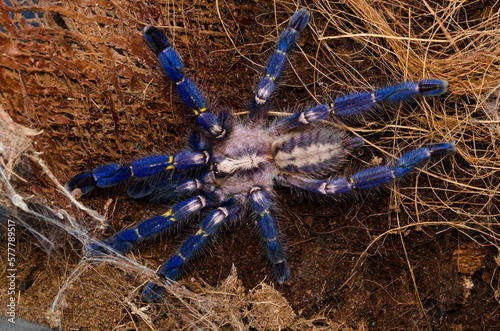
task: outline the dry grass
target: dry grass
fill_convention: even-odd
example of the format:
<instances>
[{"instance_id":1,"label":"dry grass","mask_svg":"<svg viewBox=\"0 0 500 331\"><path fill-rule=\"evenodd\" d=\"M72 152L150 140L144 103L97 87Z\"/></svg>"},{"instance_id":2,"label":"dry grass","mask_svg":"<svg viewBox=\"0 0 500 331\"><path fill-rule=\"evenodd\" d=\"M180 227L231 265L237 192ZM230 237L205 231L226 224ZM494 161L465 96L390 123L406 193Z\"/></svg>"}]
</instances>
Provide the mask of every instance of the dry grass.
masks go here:
<instances>
[{"instance_id":1,"label":"dry grass","mask_svg":"<svg viewBox=\"0 0 500 331\"><path fill-rule=\"evenodd\" d=\"M411 226L425 226L425 213L437 213L450 220L449 225L478 231L493 245L498 245L499 187L500 154L499 79L500 63L498 45L500 37L500 13L478 1L464 3L450 2L442 7L426 2L410 2L402 7L400 1L385 1L373 3L366 1L344 1L346 11L339 11L336 3L321 1L313 1L313 31L319 43L316 53L306 57L314 68L315 77L308 88L312 96L324 95L323 85L349 90L352 86L368 88L378 83L378 78L389 81L416 80L422 77L436 77L449 81L450 91L446 98L430 104L425 101L411 113L397 112L383 123L369 123L358 132L364 136L389 131L393 134L375 140L372 145L390 156L398 155L401 150L417 146L430 141L456 141L458 148L457 155L450 164L445 167L438 165L423 171L427 176L442 181L441 187L432 187L433 195L420 195L420 190L428 192L428 187L422 186L402 189L394 187L394 205L413 217ZM344 42L354 46L340 54L332 45ZM380 77L352 67L357 60L368 71L380 72ZM474 16L475 20L467 20L467 15ZM331 67L337 68L338 72L332 73Z\"/></svg>"},{"instance_id":2,"label":"dry grass","mask_svg":"<svg viewBox=\"0 0 500 331\"><path fill-rule=\"evenodd\" d=\"M77 252L107 225L106 218L75 200L61 186L74 172L112 160L124 161L135 156L180 147L188 121L178 114L179 102L171 97L170 87L155 70L155 60L143 45L139 31L147 22L165 27L177 47L183 50L187 64L208 89L207 94L229 99L224 87L242 83L241 91L250 88L247 77L254 77L269 43L283 27L278 25L299 6L293 1L277 1L268 6L240 5L219 1L208 5L195 2L158 4L115 0L89 3L74 1L43 1L24 7L16 0L10 8L0 1L0 45L4 51L0 55L0 203L8 209L7 215L32 232L49 254L49 267L59 266L57 287L42 289L20 312L25 317L65 328L94 327L75 312L68 318L68 309L77 302L84 305L89 287L98 289L99 298L90 305L117 308L115 313L126 317L100 327L123 329L145 328L212 329L342 329L348 326L320 316L309 319L300 318L280 293L265 285L248 291L239 283L235 271L216 289L204 284L190 291L181 286L172 286L163 305L146 306L138 300L141 284L154 277L154 271L134 257L118 257L95 265L82 260ZM499 247L500 187L500 13L498 4L479 1L447 1L442 5L425 1L312 1L304 3L313 13L307 41L301 42L293 67L283 89L289 101L320 100L343 91L370 89L390 82L434 77L450 81L450 92L438 100L420 101L414 109L392 110L385 116L367 119L351 133L365 137L368 146L389 159L404 150L420 146L428 142L455 141L458 147L456 156L425 168L410 187L391 186L391 229L374 238L371 246L382 245L386 235L397 233L406 249L404 235L408 229L440 226L456 229L481 245ZM243 77L229 77L225 83L202 73L206 69L225 71L240 66ZM255 12L258 29L253 35L243 36L237 25ZM108 217L113 216L113 205L95 207ZM29 261L30 245L25 245L19 259ZM40 13L38 18L26 19L22 13L28 10ZM108 310L94 316L110 323ZM243 92L230 102L241 104L247 95ZM363 330L365 321L356 321L349 325ZM116 273L116 282L100 276ZM498 293L500 288L492 279L492 290ZM39 299L43 309L33 309ZM29 276L29 271L20 271L20 276ZM24 230L20 235L32 238ZM242 39L253 38L248 44ZM216 49L215 57L208 52ZM200 40L204 47L196 48Z\"/></svg>"}]
</instances>

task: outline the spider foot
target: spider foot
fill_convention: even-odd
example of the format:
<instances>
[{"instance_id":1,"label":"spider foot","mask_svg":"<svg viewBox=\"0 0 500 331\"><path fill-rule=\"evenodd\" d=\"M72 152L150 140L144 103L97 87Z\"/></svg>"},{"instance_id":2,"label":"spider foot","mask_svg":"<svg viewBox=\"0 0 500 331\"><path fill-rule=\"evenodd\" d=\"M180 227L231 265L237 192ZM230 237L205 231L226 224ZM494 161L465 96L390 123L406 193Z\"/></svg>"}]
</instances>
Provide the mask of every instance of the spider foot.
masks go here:
<instances>
[{"instance_id":1,"label":"spider foot","mask_svg":"<svg viewBox=\"0 0 500 331\"><path fill-rule=\"evenodd\" d=\"M418 92L421 96L430 97L436 96L440 95L444 93L448 90L448 83L447 81L439 80L425 79L427 80L421 80L418 84Z\"/></svg>"},{"instance_id":2,"label":"spider foot","mask_svg":"<svg viewBox=\"0 0 500 331\"><path fill-rule=\"evenodd\" d=\"M274 272L277 282L281 285L290 278L290 270L288 264L286 260L281 261L277 262L273 265Z\"/></svg>"},{"instance_id":3,"label":"spider foot","mask_svg":"<svg viewBox=\"0 0 500 331\"><path fill-rule=\"evenodd\" d=\"M92 174L92 171L85 171L75 176L71 179L65 184L65 188L70 192L72 192L76 189L80 190L82 195L88 194L91 191L95 188L95 180Z\"/></svg>"},{"instance_id":4,"label":"spider foot","mask_svg":"<svg viewBox=\"0 0 500 331\"><path fill-rule=\"evenodd\" d=\"M123 254L131 250L134 246L132 240L131 242L115 240L114 236L106 240L97 241L89 245L85 249L84 256L87 258L91 258L102 257L112 255Z\"/></svg>"},{"instance_id":5,"label":"spider foot","mask_svg":"<svg viewBox=\"0 0 500 331\"><path fill-rule=\"evenodd\" d=\"M163 296L163 295L166 291L165 287L161 285L158 285L152 282L148 282L144 288L142 295L143 300L147 302L152 302L156 301ZM161 274L160 273L158 277L163 278Z\"/></svg>"},{"instance_id":6,"label":"spider foot","mask_svg":"<svg viewBox=\"0 0 500 331\"><path fill-rule=\"evenodd\" d=\"M122 167L117 164L109 163L110 164L105 164L98 167L92 171L86 171L77 175L68 181L65 186L67 190L71 192L78 188L84 196L96 187L104 188L113 186L129 178L131 174L129 169L126 167Z\"/></svg>"},{"instance_id":7,"label":"spider foot","mask_svg":"<svg viewBox=\"0 0 500 331\"><path fill-rule=\"evenodd\" d=\"M68 181L65 186L68 191L72 192L76 189L80 189L82 195L87 194L95 188L98 187L104 188L111 187L128 179L131 175L130 169L125 166L119 166L118 164L110 163L108 164L104 164L91 171L86 171L77 175Z\"/></svg>"}]
</instances>

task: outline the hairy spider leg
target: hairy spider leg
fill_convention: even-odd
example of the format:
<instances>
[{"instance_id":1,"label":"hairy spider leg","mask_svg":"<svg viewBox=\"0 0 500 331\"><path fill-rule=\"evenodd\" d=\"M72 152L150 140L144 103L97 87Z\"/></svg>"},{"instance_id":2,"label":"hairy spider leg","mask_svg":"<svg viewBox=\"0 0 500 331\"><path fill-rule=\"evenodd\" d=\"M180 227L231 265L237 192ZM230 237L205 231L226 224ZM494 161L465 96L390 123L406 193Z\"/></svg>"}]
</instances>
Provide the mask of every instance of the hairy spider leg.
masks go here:
<instances>
[{"instance_id":1,"label":"hairy spider leg","mask_svg":"<svg viewBox=\"0 0 500 331\"><path fill-rule=\"evenodd\" d=\"M418 97L432 97L437 96L446 92L448 85L447 81L427 79L416 82L409 82L387 87L371 92L360 92L339 97L329 104L321 104L309 109L296 113L277 122L276 127L277 131L286 131L298 128L323 120L327 120L331 115L344 116L348 116L372 110L375 107L383 103L394 105L405 101L409 101Z\"/></svg>"},{"instance_id":2,"label":"hairy spider leg","mask_svg":"<svg viewBox=\"0 0 500 331\"><path fill-rule=\"evenodd\" d=\"M143 29L144 37L149 46L158 56L160 64L165 72L177 86L177 89L182 99L188 107L192 109L196 117L199 124L215 138L223 138L227 136L229 128L228 118L227 113L223 113L218 117L209 110L207 108L204 97L191 79L185 76L183 63L181 58L177 51L172 47L170 42L163 32L150 24Z\"/></svg>"},{"instance_id":3,"label":"hairy spider leg","mask_svg":"<svg viewBox=\"0 0 500 331\"><path fill-rule=\"evenodd\" d=\"M204 182L199 179L184 179L184 173L179 176L162 176L159 178L151 178L135 181L129 184L126 191L127 195L131 198L136 199L148 197L148 201L153 202L162 203L190 195L195 193L203 188Z\"/></svg>"},{"instance_id":4,"label":"hairy spider leg","mask_svg":"<svg viewBox=\"0 0 500 331\"><path fill-rule=\"evenodd\" d=\"M172 207L165 213L141 222L133 228L123 230L104 240L89 245L86 250L86 257L92 257L106 255L115 252L123 254L132 249L138 242L152 238L163 233L175 225L178 224L192 215L206 207L218 205L216 199L209 200L206 196L199 195L177 204Z\"/></svg>"},{"instance_id":5,"label":"hairy spider leg","mask_svg":"<svg viewBox=\"0 0 500 331\"><path fill-rule=\"evenodd\" d=\"M183 170L206 164L210 158L208 152L197 152L186 150L170 156L165 155L144 157L123 166L113 163L104 164L91 171L82 172L71 179L66 183L66 187L70 192L77 188L81 190L82 194L86 194L96 187L105 188L114 186L122 183L132 177L137 177L150 176L165 171L171 171L175 169Z\"/></svg>"},{"instance_id":6,"label":"hairy spider leg","mask_svg":"<svg viewBox=\"0 0 500 331\"><path fill-rule=\"evenodd\" d=\"M132 198L142 198L147 197L149 202L164 203L180 197L189 195L200 189L205 181L195 178L200 174L196 170L188 172L184 171L175 173L169 172L162 172L155 176L149 176L136 179L127 185L127 195ZM189 134L188 149L199 152L212 154L210 146L203 135L201 131L194 131ZM184 182L186 177L193 178Z\"/></svg>"},{"instance_id":7,"label":"hairy spider leg","mask_svg":"<svg viewBox=\"0 0 500 331\"><path fill-rule=\"evenodd\" d=\"M297 176L287 176L283 178L292 185L311 192L321 194L331 194L346 193L354 189L365 189L385 184L408 173L416 168L426 163L431 157L438 156L443 156L456 152L456 145L452 143L441 143L439 144L433 144L407 152L390 164L369 168L354 174L350 178L343 177L332 179L321 180L308 178Z\"/></svg>"},{"instance_id":8,"label":"hairy spider leg","mask_svg":"<svg viewBox=\"0 0 500 331\"><path fill-rule=\"evenodd\" d=\"M235 199L231 198L223 203L209 214L202 222L197 233L186 240L175 255L165 262L158 272L160 278L173 281L177 280L180 276L186 264L196 256L200 251L217 232L220 228L220 226L236 215L240 208ZM146 284L143 293L143 299L148 302L156 301L165 292L165 288L152 282Z\"/></svg>"},{"instance_id":9,"label":"hairy spider leg","mask_svg":"<svg viewBox=\"0 0 500 331\"><path fill-rule=\"evenodd\" d=\"M250 198L252 207L258 216L257 220L261 234L267 247L267 255L272 264L275 276L279 284L283 284L290 276L290 270L286 258L286 253L282 246L280 239L278 226L276 221L270 210L272 202L271 198L268 193L267 193L259 187L255 187L251 189Z\"/></svg>"},{"instance_id":10,"label":"hairy spider leg","mask_svg":"<svg viewBox=\"0 0 500 331\"><path fill-rule=\"evenodd\" d=\"M280 35L274 52L267 64L264 77L260 81L250 106L250 114L254 121L264 119L269 107L268 100L274 91L275 89L275 80L279 77L283 70L287 60L287 56L296 44L301 32L305 29L310 17L310 13L307 9L302 8L293 15L290 20L287 28Z\"/></svg>"}]
</instances>

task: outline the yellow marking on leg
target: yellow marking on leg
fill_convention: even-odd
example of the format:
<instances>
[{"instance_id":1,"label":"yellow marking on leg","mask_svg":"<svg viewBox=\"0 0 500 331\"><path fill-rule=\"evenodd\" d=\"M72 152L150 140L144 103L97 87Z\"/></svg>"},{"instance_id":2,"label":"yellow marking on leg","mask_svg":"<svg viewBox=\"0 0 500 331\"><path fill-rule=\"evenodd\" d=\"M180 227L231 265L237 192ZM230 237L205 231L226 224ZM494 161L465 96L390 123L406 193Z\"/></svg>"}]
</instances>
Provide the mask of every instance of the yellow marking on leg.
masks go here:
<instances>
[{"instance_id":1,"label":"yellow marking on leg","mask_svg":"<svg viewBox=\"0 0 500 331\"><path fill-rule=\"evenodd\" d=\"M174 156L169 156L169 158L167 162L165 163L168 164L165 168L164 170L170 170L175 168L174 163L173 165L174 160Z\"/></svg>"},{"instance_id":2,"label":"yellow marking on leg","mask_svg":"<svg viewBox=\"0 0 500 331\"><path fill-rule=\"evenodd\" d=\"M333 102L332 101L329 105L331 113L334 114L335 114L334 106L335 108L335 106Z\"/></svg>"},{"instance_id":3,"label":"yellow marking on leg","mask_svg":"<svg viewBox=\"0 0 500 331\"><path fill-rule=\"evenodd\" d=\"M202 109L193 109L194 114L197 116L198 116L202 113L203 113L208 109L204 108L200 108Z\"/></svg>"},{"instance_id":4,"label":"yellow marking on leg","mask_svg":"<svg viewBox=\"0 0 500 331\"><path fill-rule=\"evenodd\" d=\"M164 170L169 170L174 168L175 167L173 164L174 156L169 156L169 158L167 162L164 162L152 164L144 166L150 169L153 169L159 166L166 165L167 165ZM134 176L134 170L132 165L130 165L128 166L131 172L131 175Z\"/></svg>"},{"instance_id":5,"label":"yellow marking on leg","mask_svg":"<svg viewBox=\"0 0 500 331\"><path fill-rule=\"evenodd\" d=\"M169 220L174 222L177 221L174 217L171 217L172 213L172 209L169 210L163 214L162 215L163 217L167 217L171 219Z\"/></svg>"},{"instance_id":6,"label":"yellow marking on leg","mask_svg":"<svg viewBox=\"0 0 500 331\"><path fill-rule=\"evenodd\" d=\"M267 77L271 79L273 81L275 81L276 77L275 76L271 76L271 74L266 74L265 78L266 77Z\"/></svg>"},{"instance_id":7,"label":"yellow marking on leg","mask_svg":"<svg viewBox=\"0 0 500 331\"><path fill-rule=\"evenodd\" d=\"M202 234L204 236L209 236L204 230L200 228L195 235L199 235Z\"/></svg>"}]
</instances>

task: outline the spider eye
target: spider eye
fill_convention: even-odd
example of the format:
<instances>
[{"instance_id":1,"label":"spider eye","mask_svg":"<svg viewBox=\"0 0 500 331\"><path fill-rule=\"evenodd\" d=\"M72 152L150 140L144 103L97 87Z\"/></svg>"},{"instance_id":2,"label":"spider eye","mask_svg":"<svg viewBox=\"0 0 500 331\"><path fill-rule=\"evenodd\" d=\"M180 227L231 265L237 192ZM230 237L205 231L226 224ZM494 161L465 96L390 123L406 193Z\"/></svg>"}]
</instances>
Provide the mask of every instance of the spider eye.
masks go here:
<instances>
[{"instance_id":1,"label":"spider eye","mask_svg":"<svg viewBox=\"0 0 500 331\"><path fill-rule=\"evenodd\" d=\"M212 169L214 177L218 179L224 178L229 174L225 172L224 172L222 168L222 172L220 163L216 162L215 161L212 165Z\"/></svg>"},{"instance_id":2,"label":"spider eye","mask_svg":"<svg viewBox=\"0 0 500 331\"><path fill-rule=\"evenodd\" d=\"M215 175L216 175L220 174L219 165L219 163L215 162L214 164L213 162L212 169L213 171Z\"/></svg>"}]
</instances>

